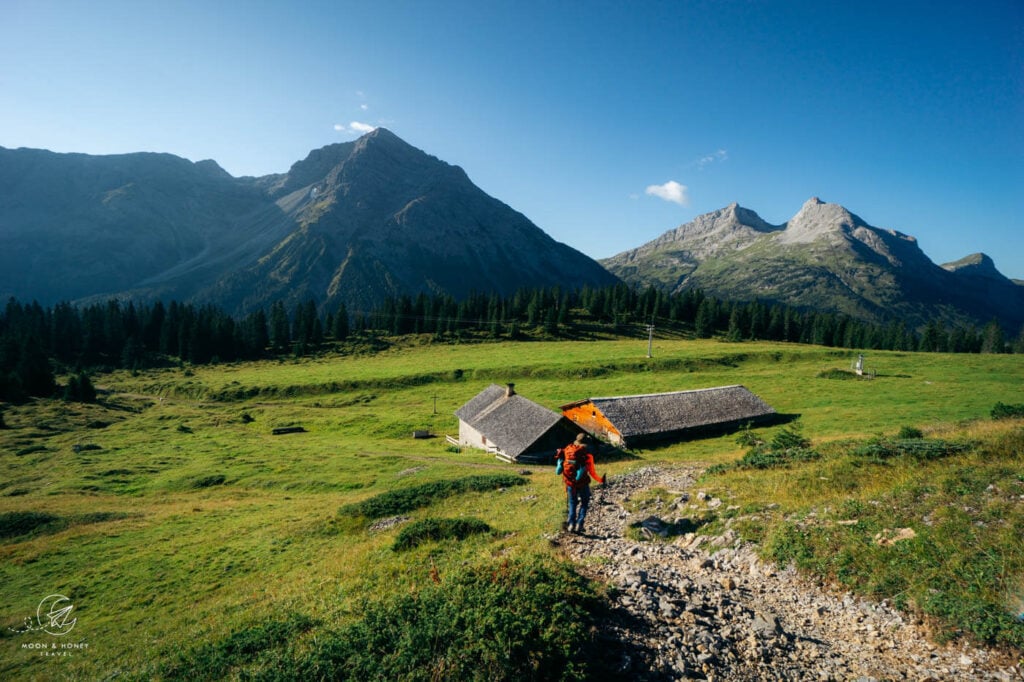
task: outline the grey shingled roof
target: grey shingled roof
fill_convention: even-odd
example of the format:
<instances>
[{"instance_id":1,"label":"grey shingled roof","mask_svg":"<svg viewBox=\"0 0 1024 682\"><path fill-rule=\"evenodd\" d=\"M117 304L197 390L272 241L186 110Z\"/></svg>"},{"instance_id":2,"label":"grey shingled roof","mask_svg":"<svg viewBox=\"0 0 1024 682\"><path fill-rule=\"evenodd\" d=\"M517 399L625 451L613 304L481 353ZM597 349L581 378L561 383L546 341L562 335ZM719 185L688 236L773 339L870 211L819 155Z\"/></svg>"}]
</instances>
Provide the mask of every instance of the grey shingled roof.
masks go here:
<instances>
[{"instance_id":1,"label":"grey shingled roof","mask_svg":"<svg viewBox=\"0 0 1024 682\"><path fill-rule=\"evenodd\" d=\"M563 418L561 414L548 409L517 394L507 397L505 387L493 383L456 411L454 415L481 433L502 451L513 458L524 452Z\"/></svg>"},{"instance_id":2,"label":"grey shingled roof","mask_svg":"<svg viewBox=\"0 0 1024 682\"><path fill-rule=\"evenodd\" d=\"M620 432L623 438L660 434L690 428L696 428L767 416L775 413L774 409L742 385L644 395L594 398L589 399Z\"/></svg>"}]
</instances>

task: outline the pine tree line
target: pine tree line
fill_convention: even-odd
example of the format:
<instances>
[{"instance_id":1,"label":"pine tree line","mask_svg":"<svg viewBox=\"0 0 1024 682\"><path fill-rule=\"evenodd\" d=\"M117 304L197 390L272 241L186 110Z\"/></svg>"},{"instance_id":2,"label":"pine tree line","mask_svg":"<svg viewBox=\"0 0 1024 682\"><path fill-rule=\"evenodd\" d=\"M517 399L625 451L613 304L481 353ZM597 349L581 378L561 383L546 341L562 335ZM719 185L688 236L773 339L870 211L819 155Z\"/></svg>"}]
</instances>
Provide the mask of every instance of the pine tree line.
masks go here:
<instances>
[{"instance_id":1,"label":"pine tree line","mask_svg":"<svg viewBox=\"0 0 1024 682\"><path fill-rule=\"evenodd\" d=\"M31 396L56 395L55 371L73 373L63 395L78 401L94 395L87 369L139 369L181 361L198 365L287 355L301 356L318 351L325 342L344 342L349 336L431 334L436 338L579 338L598 331L622 334L646 334L646 325L654 324L660 332L686 334L700 338L723 337L731 341L769 340L849 348L941 352L1024 353L1024 329L1010 345L995 320L980 330L973 327L947 328L934 321L919 334L897 321L880 326L838 314L801 310L778 304L723 301L695 289L672 295L654 288L640 290L621 283L612 287L566 290L558 287L521 290L510 296L474 293L459 301L447 295L402 296L388 299L375 309L350 314L343 305L323 317L311 299L288 311L280 301L237 320L215 306L173 302L145 304L113 300L80 308L64 302L47 309L34 302L25 306L12 298L0 314L0 400L19 401Z\"/></svg>"},{"instance_id":2,"label":"pine tree line","mask_svg":"<svg viewBox=\"0 0 1024 682\"><path fill-rule=\"evenodd\" d=\"M64 302L47 309L34 302L26 306L11 298L0 315L0 400L21 401L30 396L48 397L58 392L54 371L69 371L74 374L63 394L76 401L95 396L86 369L139 369L168 364L173 359L198 365L256 359L290 351L302 355L317 350L325 340L325 326L312 300L297 306L289 315L280 302L272 305L270 319L261 309L238 321L214 306L177 303L138 304L113 300L80 308ZM343 306L326 320L335 340L344 340L348 334L348 315Z\"/></svg>"},{"instance_id":3,"label":"pine tree line","mask_svg":"<svg viewBox=\"0 0 1024 682\"><path fill-rule=\"evenodd\" d=\"M797 309L785 305L760 302L729 302L705 295L701 290L688 290L676 295L653 288L639 290L620 283L614 287L568 291L558 288L522 290L510 297L474 293L459 302L448 296L403 296L389 299L370 313L356 315L355 328L360 331L374 329L395 335L431 333L440 337L470 333L494 337L517 338L538 333L553 336L573 337L590 329L611 329L619 333L637 332L638 327L654 324L659 330L693 335L699 338L722 336L731 341L768 340L860 349L979 353L1024 352L1024 329L1012 345L1007 345L1002 327L994 320L981 329L961 326L948 329L932 321L919 335L899 320L884 324L869 323L846 315Z\"/></svg>"}]
</instances>

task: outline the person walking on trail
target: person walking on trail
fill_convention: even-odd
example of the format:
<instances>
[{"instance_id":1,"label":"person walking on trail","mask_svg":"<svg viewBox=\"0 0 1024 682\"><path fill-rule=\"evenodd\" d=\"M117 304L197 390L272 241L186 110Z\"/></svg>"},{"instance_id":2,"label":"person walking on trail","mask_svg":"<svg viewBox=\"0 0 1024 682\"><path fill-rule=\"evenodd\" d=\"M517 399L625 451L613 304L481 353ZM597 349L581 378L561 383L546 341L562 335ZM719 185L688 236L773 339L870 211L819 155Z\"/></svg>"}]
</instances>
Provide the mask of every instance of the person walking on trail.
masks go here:
<instances>
[{"instance_id":1,"label":"person walking on trail","mask_svg":"<svg viewBox=\"0 0 1024 682\"><path fill-rule=\"evenodd\" d=\"M582 433L577 435L575 441L556 452L556 473L562 476L567 495L568 517L562 528L572 533L583 534L585 520L591 496L590 483L592 479L604 485L606 479L598 475L595 469L593 456L586 445L587 435Z\"/></svg>"}]
</instances>

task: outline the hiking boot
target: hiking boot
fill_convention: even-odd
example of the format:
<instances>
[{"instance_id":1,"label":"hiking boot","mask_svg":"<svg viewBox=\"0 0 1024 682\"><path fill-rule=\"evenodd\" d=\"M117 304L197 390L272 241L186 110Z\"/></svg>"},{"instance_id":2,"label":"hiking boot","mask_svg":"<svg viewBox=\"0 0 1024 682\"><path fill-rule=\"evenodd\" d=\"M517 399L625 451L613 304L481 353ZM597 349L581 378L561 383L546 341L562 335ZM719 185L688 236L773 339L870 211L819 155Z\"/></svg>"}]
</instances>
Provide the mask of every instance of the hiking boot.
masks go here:
<instances>
[{"instance_id":1,"label":"hiking boot","mask_svg":"<svg viewBox=\"0 0 1024 682\"><path fill-rule=\"evenodd\" d=\"M561 525L561 531L564 532L571 532L571 528L569 524L566 522L562 522Z\"/></svg>"},{"instance_id":2,"label":"hiking boot","mask_svg":"<svg viewBox=\"0 0 1024 682\"><path fill-rule=\"evenodd\" d=\"M579 535L584 535L584 527L581 525L577 525L576 528L575 533Z\"/></svg>"}]
</instances>

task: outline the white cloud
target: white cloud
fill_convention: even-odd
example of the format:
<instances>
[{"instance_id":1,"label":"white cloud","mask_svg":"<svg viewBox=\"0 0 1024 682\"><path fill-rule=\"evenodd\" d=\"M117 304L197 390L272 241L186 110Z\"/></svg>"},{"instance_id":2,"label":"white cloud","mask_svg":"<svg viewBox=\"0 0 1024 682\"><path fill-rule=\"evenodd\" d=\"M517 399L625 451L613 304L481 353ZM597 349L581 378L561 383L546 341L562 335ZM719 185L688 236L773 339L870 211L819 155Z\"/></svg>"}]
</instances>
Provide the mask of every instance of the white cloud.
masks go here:
<instances>
[{"instance_id":1,"label":"white cloud","mask_svg":"<svg viewBox=\"0 0 1024 682\"><path fill-rule=\"evenodd\" d=\"M360 105L360 109L364 111L367 111L369 108L370 107L366 104L364 103Z\"/></svg>"},{"instance_id":2,"label":"white cloud","mask_svg":"<svg viewBox=\"0 0 1024 682\"><path fill-rule=\"evenodd\" d=\"M661 185L651 185L646 188L645 194L657 197L666 201L676 203L682 206L688 206L690 202L687 187L675 181L669 181Z\"/></svg>"},{"instance_id":3,"label":"white cloud","mask_svg":"<svg viewBox=\"0 0 1024 682\"><path fill-rule=\"evenodd\" d=\"M701 169L710 164L717 162L722 162L728 159L728 154L726 150L723 149L719 149L712 154L705 155L697 160L694 165Z\"/></svg>"},{"instance_id":4,"label":"white cloud","mask_svg":"<svg viewBox=\"0 0 1024 682\"><path fill-rule=\"evenodd\" d=\"M353 121L347 124L338 123L333 126L335 131L346 133L360 135L371 132L377 128L377 126L357 121Z\"/></svg>"}]
</instances>

